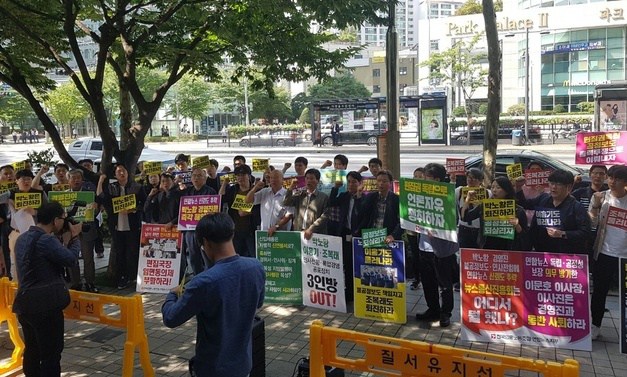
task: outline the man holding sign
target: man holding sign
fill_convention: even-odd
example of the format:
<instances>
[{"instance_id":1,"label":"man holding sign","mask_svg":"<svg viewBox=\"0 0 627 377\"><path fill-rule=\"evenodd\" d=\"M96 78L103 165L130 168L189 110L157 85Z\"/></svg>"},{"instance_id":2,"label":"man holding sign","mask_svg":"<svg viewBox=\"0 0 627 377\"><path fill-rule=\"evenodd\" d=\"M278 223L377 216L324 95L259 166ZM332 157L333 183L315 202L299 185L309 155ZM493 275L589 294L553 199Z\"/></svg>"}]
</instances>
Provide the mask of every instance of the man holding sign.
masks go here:
<instances>
[{"instance_id":1,"label":"man holding sign","mask_svg":"<svg viewBox=\"0 0 627 377\"><path fill-rule=\"evenodd\" d=\"M572 173L561 169L553 172L549 177L549 193L543 193L533 199L526 199L521 188L517 186L516 198L520 205L527 209L534 209L534 214L530 227L530 236L535 251L552 252L556 253L581 254L587 253L586 248L586 243L590 230L590 220L583 205L570 195L574 182L574 177Z\"/></svg>"},{"instance_id":2,"label":"man holding sign","mask_svg":"<svg viewBox=\"0 0 627 377\"><path fill-rule=\"evenodd\" d=\"M285 216L293 213L293 208L284 206L283 203L287 190L283 187L283 173L275 169L269 173L269 187L264 187L263 181L257 180L254 186L246 195L246 202L255 205L260 205L261 226L260 230L276 231L277 230L291 230L291 218L281 222Z\"/></svg>"},{"instance_id":3,"label":"man holding sign","mask_svg":"<svg viewBox=\"0 0 627 377\"><path fill-rule=\"evenodd\" d=\"M123 163L115 163L114 168L116 182L105 184L108 179L106 175L101 175L98 184L96 194L100 203L105 206L108 216L108 221L115 247L116 257L116 267L115 276L119 289L124 289L133 281L137 280L137 271L139 255L140 235L143 208L146 196L142 186L129 178L127 169ZM114 202L121 200L130 205L121 204L114 209ZM135 200L126 200L128 197Z\"/></svg>"}]
</instances>

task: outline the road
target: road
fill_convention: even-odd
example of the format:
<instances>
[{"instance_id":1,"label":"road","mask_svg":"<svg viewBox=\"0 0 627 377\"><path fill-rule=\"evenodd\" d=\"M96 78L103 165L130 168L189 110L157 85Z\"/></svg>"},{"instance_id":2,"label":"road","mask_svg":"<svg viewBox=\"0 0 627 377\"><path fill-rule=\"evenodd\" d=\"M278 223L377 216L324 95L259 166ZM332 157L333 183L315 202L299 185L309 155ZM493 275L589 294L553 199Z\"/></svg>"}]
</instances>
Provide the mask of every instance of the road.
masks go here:
<instances>
[{"instance_id":1,"label":"road","mask_svg":"<svg viewBox=\"0 0 627 377\"><path fill-rule=\"evenodd\" d=\"M286 162L293 162L296 157L303 156L308 158L310 167L319 167L327 159L332 160L334 155L341 153L346 155L349 159L349 169L356 170L363 165L367 165L369 159L376 156L376 148L363 145L355 146L327 147L314 147L302 144L295 147L264 147L244 148L234 145L230 147L217 140L208 144L204 141L189 142L147 143L149 147L171 153L173 156L178 153L183 153L195 155L207 155L218 160L221 166L232 164L232 156L242 153L247 159L258 158L270 158L270 163L279 169ZM481 152L481 145L465 146L419 146L412 144L410 140L401 140L401 175L410 176L416 167L423 166L430 162L444 163L447 157L454 158L462 158ZM27 158L27 153L52 148L51 144L40 143L32 144L11 144L0 144L0 165L22 160ZM575 146L574 142L570 144L540 144L526 147L547 154L568 164L574 164ZM524 147L513 147L509 144L502 144L499 149L520 149Z\"/></svg>"}]
</instances>

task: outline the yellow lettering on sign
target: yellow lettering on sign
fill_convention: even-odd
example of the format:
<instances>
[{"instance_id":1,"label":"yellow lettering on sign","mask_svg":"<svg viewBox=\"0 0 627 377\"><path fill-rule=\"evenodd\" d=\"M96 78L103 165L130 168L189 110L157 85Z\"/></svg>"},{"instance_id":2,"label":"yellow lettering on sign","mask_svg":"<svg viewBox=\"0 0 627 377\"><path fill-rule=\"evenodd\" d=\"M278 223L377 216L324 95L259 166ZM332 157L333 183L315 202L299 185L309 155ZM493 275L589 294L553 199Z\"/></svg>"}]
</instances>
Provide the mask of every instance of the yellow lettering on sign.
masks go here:
<instances>
[{"instance_id":1,"label":"yellow lettering on sign","mask_svg":"<svg viewBox=\"0 0 627 377\"><path fill-rule=\"evenodd\" d=\"M136 208L136 199L135 194L123 195L125 196L116 197L112 199L113 207L113 212L118 213L123 210L131 210Z\"/></svg>"},{"instance_id":2,"label":"yellow lettering on sign","mask_svg":"<svg viewBox=\"0 0 627 377\"><path fill-rule=\"evenodd\" d=\"M15 193L14 206L17 211L24 208L33 208L35 209L40 207L42 203L42 197L41 193Z\"/></svg>"}]
</instances>

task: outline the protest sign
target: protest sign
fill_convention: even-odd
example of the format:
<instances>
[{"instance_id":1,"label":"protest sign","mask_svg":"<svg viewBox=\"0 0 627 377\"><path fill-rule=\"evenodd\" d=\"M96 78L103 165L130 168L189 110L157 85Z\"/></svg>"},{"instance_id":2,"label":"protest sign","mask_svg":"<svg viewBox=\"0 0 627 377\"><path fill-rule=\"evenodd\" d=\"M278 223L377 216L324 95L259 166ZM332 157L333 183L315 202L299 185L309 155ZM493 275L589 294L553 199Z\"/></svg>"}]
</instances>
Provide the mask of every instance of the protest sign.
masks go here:
<instances>
[{"instance_id":1,"label":"protest sign","mask_svg":"<svg viewBox=\"0 0 627 377\"><path fill-rule=\"evenodd\" d=\"M94 209L92 205L95 201L95 193L91 191L65 191L61 192L53 191L48 192L48 199L51 201L55 201L61 203L65 208L67 212L72 209L75 202L84 202L85 206L78 206L74 219L79 222L90 222L94 221Z\"/></svg>"},{"instance_id":2,"label":"protest sign","mask_svg":"<svg viewBox=\"0 0 627 377\"><path fill-rule=\"evenodd\" d=\"M324 169L320 169L321 176L318 188L319 191L329 195L335 184L337 181L341 181L344 185L339 188L338 193L339 194L346 191L346 184L347 182L346 177L348 172L346 170Z\"/></svg>"},{"instance_id":3,"label":"protest sign","mask_svg":"<svg viewBox=\"0 0 627 377\"><path fill-rule=\"evenodd\" d=\"M8 181L6 182L0 182L0 194L3 194L13 189L15 189L18 187L16 182L14 181Z\"/></svg>"},{"instance_id":4,"label":"protest sign","mask_svg":"<svg viewBox=\"0 0 627 377\"><path fill-rule=\"evenodd\" d=\"M135 194L130 194L112 198L113 210L114 213L118 213L123 210L131 210L136 209L136 199Z\"/></svg>"},{"instance_id":5,"label":"protest sign","mask_svg":"<svg viewBox=\"0 0 627 377\"><path fill-rule=\"evenodd\" d=\"M619 258L619 284L618 282L619 290L620 318L620 328L619 333L620 339L619 341L621 353L627 354L627 258Z\"/></svg>"},{"instance_id":6,"label":"protest sign","mask_svg":"<svg viewBox=\"0 0 627 377\"><path fill-rule=\"evenodd\" d=\"M19 210L25 208L31 208L38 209L42 204L42 193L33 193L25 192L27 193L17 192L14 197L14 209Z\"/></svg>"},{"instance_id":7,"label":"protest sign","mask_svg":"<svg viewBox=\"0 0 627 377\"><path fill-rule=\"evenodd\" d=\"M561 214L559 210L554 208L535 208L534 214L536 221L536 225L540 227L555 227L559 229L562 225L563 219L561 219Z\"/></svg>"},{"instance_id":8,"label":"protest sign","mask_svg":"<svg viewBox=\"0 0 627 377\"><path fill-rule=\"evenodd\" d=\"M202 217L209 213L218 213L221 209L221 195L197 195L195 196L184 196L180 198L179 212L178 217L178 230L185 231L194 230Z\"/></svg>"},{"instance_id":9,"label":"protest sign","mask_svg":"<svg viewBox=\"0 0 627 377\"><path fill-rule=\"evenodd\" d=\"M314 234L311 239L307 241L301 234L302 254L302 269L303 305L346 313L346 304L344 292L345 284L344 280L342 254L342 237Z\"/></svg>"},{"instance_id":10,"label":"protest sign","mask_svg":"<svg viewBox=\"0 0 627 377\"><path fill-rule=\"evenodd\" d=\"M465 186L460 189L462 190L461 191L460 196L462 200L465 200L468 194L468 192L474 192L475 198L471 203L475 205L488 198L488 192L485 188L481 187L471 187Z\"/></svg>"},{"instance_id":11,"label":"protest sign","mask_svg":"<svg viewBox=\"0 0 627 377\"><path fill-rule=\"evenodd\" d=\"M52 191L66 191L70 189L70 185L68 184L63 184L57 183L51 185Z\"/></svg>"},{"instance_id":12,"label":"protest sign","mask_svg":"<svg viewBox=\"0 0 627 377\"><path fill-rule=\"evenodd\" d=\"M365 194L378 191L376 177L363 177L362 182L362 192Z\"/></svg>"},{"instance_id":13,"label":"protest sign","mask_svg":"<svg viewBox=\"0 0 627 377\"><path fill-rule=\"evenodd\" d=\"M257 257L262 264L266 273L265 298L265 303L287 304L296 305L302 305L303 301L302 276L301 247L301 232L281 231L275 232L270 238L266 231L256 231L256 247Z\"/></svg>"},{"instance_id":14,"label":"protest sign","mask_svg":"<svg viewBox=\"0 0 627 377\"><path fill-rule=\"evenodd\" d=\"M397 323L406 323L406 297L404 245L402 241L395 241L384 247L363 248L362 238L353 238L353 246L354 260L353 264L355 293L354 310L356 317L374 320Z\"/></svg>"},{"instance_id":15,"label":"protest sign","mask_svg":"<svg viewBox=\"0 0 627 377\"><path fill-rule=\"evenodd\" d=\"M178 286L180 278L181 249L180 232L175 228L160 224L142 224L138 273L136 290L139 292L158 293L167 294L172 289Z\"/></svg>"},{"instance_id":16,"label":"protest sign","mask_svg":"<svg viewBox=\"0 0 627 377\"><path fill-rule=\"evenodd\" d=\"M510 180L514 180L518 178L523 176L523 172L522 165L521 163L515 163L506 166L506 170L507 176Z\"/></svg>"},{"instance_id":17,"label":"protest sign","mask_svg":"<svg viewBox=\"0 0 627 377\"><path fill-rule=\"evenodd\" d=\"M524 171L525 184L529 186L541 186L548 187L548 177L553 171L552 169L538 170L530 169Z\"/></svg>"},{"instance_id":18,"label":"protest sign","mask_svg":"<svg viewBox=\"0 0 627 377\"><path fill-rule=\"evenodd\" d=\"M491 199L485 199L483 202L483 210L484 226L483 235L513 240L515 236L515 230L513 225L509 223L509 219L516 217L516 207L515 200Z\"/></svg>"},{"instance_id":19,"label":"protest sign","mask_svg":"<svg viewBox=\"0 0 627 377\"><path fill-rule=\"evenodd\" d=\"M195 157L191 159L193 169L194 168L199 168L204 169L209 167L210 165L210 160L209 156L205 155L201 156Z\"/></svg>"},{"instance_id":20,"label":"protest sign","mask_svg":"<svg viewBox=\"0 0 627 377\"><path fill-rule=\"evenodd\" d=\"M246 195L238 194L234 197L234 201L231 206L231 209L244 211L245 212L251 212L251 211L253 207L253 203L246 203Z\"/></svg>"},{"instance_id":21,"label":"protest sign","mask_svg":"<svg viewBox=\"0 0 627 377\"><path fill-rule=\"evenodd\" d=\"M145 176L156 175L160 175L162 172L162 162L158 161L144 161L142 165L143 165L143 172Z\"/></svg>"},{"instance_id":22,"label":"protest sign","mask_svg":"<svg viewBox=\"0 0 627 377\"><path fill-rule=\"evenodd\" d=\"M368 229L362 229L362 239L363 247L370 247L385 246L385 239L387 236L387 228L370 228Z\"/></svg>"},{"instance_id":23,"label":"protest sign","mask_svg":"<svg viewBox=\"0 0 627 377\"><path fill-rule=\"evenodd\" d=\"M302 188L306 186L305 180L305 176L295 176L291 177L288 177L284 178L283 187L287 189L290 189L293 182L296 182L297 184L296 188Z\"/></svg>"},{"instance_id":24,"label":"protest sign","mask_svg":"<svg viewBox=\"0 0 627 377\"><path fill-rule=\"evenodd\" d=\"M235 183L235 177L234 173L219 173L217 174L220 179L220 183L221 185L225 183L223 182L228 179L230 183Z\"/></svg>"},{"instance_id":25,"label":"protest sign","mask_svg":"<svg viewBox=\"0 0 627 377\"><path fill-rule=\"evenodd\" d=\"M400 178L400 220L402 228L424 234L430 234L435 237L448 240L457 243L457 216L454 184L441 182Z\"/></svg>"},{"instance_id":26,"label":"protest sign","mask_svg":"<svg viewBox=\"0 0 627 377\"><path fill-rule=\"evenodd\" d=\"M614 227L623 230L627 230L627 210L621 208L610 206L608 212L606 221L608 226Z\"/></svg>"},{"instance_id":27,"label":"protest sign","mask_svg":"<svg viewBox=\"0 0 627 377\"><path fill-rule=\"evenodd\" d=\"M466 172L465 163L465 159L453 158L446 158L446 170L453 182L455 176L459 175L463 176Z\"/></svg>"},{"instance_id":28,"label":"protest sign","mask_svg":"<svg viewBox=\"0 0 627 377\"><path fill-rule=\"evenodd\" d=\"M187 184L191 184L191 180L192 172L189 170L185 171L175 171L173 174L175 179L177 179L181 182Z\"/></svg>"},{"instance_id":29,"label":"protest sign","mask_svg":"<svg viewBox=\"0 0 627 377\"><path fill-rule=\"evenodd\" d=\"M22 170L26 169L26 161L24 160L20 161L19 161L11 163L11 164L16 172L20 170Z\"/></svg>"},{"instance_id":30,"label":"protest sign","mask_svg":"<svg viewBox=\"0 0 627 377\"><path fill-rule=\"evenodd\" d=\"M588 165L595 164L603 164L607 165L614 164L627 164L627 153L624 152L627 150L627 131L613 131L611 132L582 132L577 134L575 163Z\"/></svg>"},{"instance_id":31,"label":"protest sign","mask_svg":"<svg viewBox=\"0 0 627 377\"><path fill-rule=\"evenodd\" d=\"M257 172L264 172L269 168L270 162L269 164L270 160L269 158L253 158L252 161L252 171Z\"/></svg>"},{"instance_id":32,"label":"protest sign","mask_svg":"<svg viewBox=\"0 0 627 377\"><path fill-rule=\"evenodd\" d=\"M461 249L461 291L462 339L469 341L478 341L573 349L591 351L588 269L587 255L469 249Z\"/></svg>"}]
</instances>

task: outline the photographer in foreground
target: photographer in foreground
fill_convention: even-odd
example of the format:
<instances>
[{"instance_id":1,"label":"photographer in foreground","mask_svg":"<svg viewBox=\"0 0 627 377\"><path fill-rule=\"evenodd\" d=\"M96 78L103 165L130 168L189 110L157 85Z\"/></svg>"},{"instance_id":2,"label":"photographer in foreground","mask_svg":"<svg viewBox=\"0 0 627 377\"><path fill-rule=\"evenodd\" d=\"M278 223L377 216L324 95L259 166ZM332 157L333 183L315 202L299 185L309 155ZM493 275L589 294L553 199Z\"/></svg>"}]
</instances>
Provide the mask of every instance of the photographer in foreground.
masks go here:
<instances>
[{"instance_id":1,"label":"photographer in foreground","mask_svg":"<svg viewBox=\"0 0 627 377\"><path fill-rule=\"evenodd\" d=\"M23 330L25 349L23 357L23 371L26 376L60 376L60 362L64 344L64 322L63 309L70 304L70 296L63 277L63 268L73 266L77 261L81 245L78 237L81 232L82 224L69 224L70 237L66 245L62 244L55 234L61 231L65 225L66 213L61 204L56 202L43 203L38 211L37 224L31 227L18 238L15 246L16 264L18 272L18 289L13 307Z\"/></svg>"}]
</instances>

